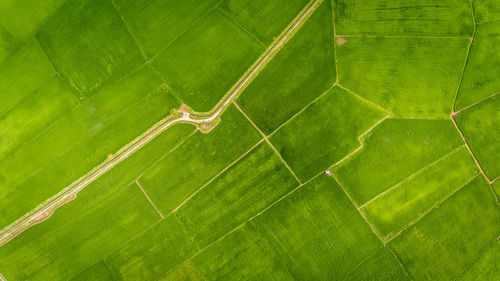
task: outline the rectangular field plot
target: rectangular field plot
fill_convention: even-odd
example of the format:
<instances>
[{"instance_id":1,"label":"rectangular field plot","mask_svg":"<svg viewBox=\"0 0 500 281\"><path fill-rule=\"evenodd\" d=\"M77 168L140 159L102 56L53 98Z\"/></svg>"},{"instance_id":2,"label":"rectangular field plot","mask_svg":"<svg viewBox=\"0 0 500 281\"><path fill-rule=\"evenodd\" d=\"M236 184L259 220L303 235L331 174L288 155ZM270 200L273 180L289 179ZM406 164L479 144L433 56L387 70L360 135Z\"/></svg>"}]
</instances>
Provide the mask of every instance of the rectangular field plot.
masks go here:
<instances>
[{"instance_id":1,"label":"rectangular field plot","mask_svg":"<svg viewBox=\"0 0 500 281\"><path fill-rule=\"evenodd\" d=\"M349 274L342 280L370 281L377 280L392 281L411 280L411 278L406 274L401 266L396 259L385 246L353 269L353 271Z\"/></svg>"},{"instance_id":2,"label":"rectangular field plot","mask_svg":"<svg viewBox=\"0 0 500 281\"><path fill-rule=\"evenodd\" d=\"M274 38L278 36L293 19L306 5L310 1L304 0L276 0L272 1L262 0L225 0L218 5L225 13L248 30L261 41L268 45L272 42Z\"/></svg>"},{"instance_id":3,"label":"rectangular field plot","mask_svg":"<svg viewBox=\"0 0 500 281\"><path fill-rule=\"evenodd\" d=\"M340 279L351 271L366 258L377 251L381 244L336 182L330 177L322 175L293 193L253 220L257 229L277 252L279 260L283 262L296 280L319 280Z\"/></svg>"},{"instance_id":4,"label":"rectangular field plot","mask_svg":"<svg viewBox=\"0 0 500 281\"><path fill-rule=\"evenodd\" d=\"M155 57L152 63L157 69L176 95L180 97L183 101L197 111L210 111L231 87L246 71L264 50L263 46L218 10L214 10L197 23L193 27Z\"/></svg>"},{"instance_id":5,"label":"rectangular field plot","mask_svg":"<svg viewBox=\"0 0 500 281\"><path fill-rule=\"evenodd\" d=\"M158 279L160 281L188 281L186 280L193 281L206 281L206 279L205 279L194 265L188 260L169 272L165 275Z\"/></svg>"},{"instance_id":6,"label":"rectangular field plot","mask_svg":"<svg viewBox=\"0 0 500 281\"><path fill-rule=\"evenodd\" d=\"M499 163L500 149L500 94L464 111L454 117L467 142L471 148L472 152L490 180L500 177L500 161Z\"/></svg>"},{"instance_id":7,"label":"rectangular field plot","mask_svg":"<svg viewBox=\"0 0 500 281\"><path fill-rule=\"evenodd\" d=\"M201 249L209 245L243 223L247 221L272 203L289 192L298 185L291 174L284 166L268 145L263 143L225 172L183 204L176 212L169 215L158 225L149 231L131 241L128 246L112 257L106 262L126 280L148 280L158 278L180 264Z\"/></svg>"},{"instance_id":8,"label":"rectangular field plot","mask_svg":"<svg viewBox=\"0 0 500 281\"><path fill-rule=\"evenodd\" d=\"M111 0L137 40L143 49L148 59L158 53L162 48L171 43L205 15L209 11L216 6L217 0L207 0L203 1L193 0L159 0L147 1L125 0Z\"/></svg>"},{"instance_id":9,"label":"rectangular field plot","mask_svg":"<svg viewBox=\"0 0 500 281\"><path fill-rule=\"evenodd\" d=\"M373 37L355 37L337 38L339 83L365 98L392 112L394 116L431 118L449 118L453 105L454 99L470 41L468 38L432 38L410 37L390 37L377 36Z\"/></svg>"},{"instance_id":10,"label":"rectangular field plot","mask_svg":"<svg viewBox=\"0 0 500 281\"><path fill-rule=\"evenodd\" d=\"M110 1L92 0L90 1L69 1L50 18L37 36L38 41L51 60L55 68L61 75L78 93L81 99L88 97L104 85L114 81L145 63L135 43L113 7Z\"/></svg>"},{"instance_id":11,"label":"rectangular field plot","mask_svg":"<svg viewBox=\"0 0 500 281\"><path fill-rule=\"evenodd\" d=\"M265 134L269 134L329 88L334 83L336 78L335 67L332 16L330 1L325 1L314 13L294 36L262 71L237 100L239 105Z\"/></svg>"},{"instance_id":12,"label":"rectangular field plot","mask_svg":"<svg viewBox=\"0 0 500 281\"><path fill-rule=\"evenodd\" d=\"M159 209L166 214L172 211L194 192L215 176L258 142L260 135L234 106L230 106L221 117L221 123L208 134L204 134L199 131L174 151L140 177L139 182Z\"/></svg>"},{"instance_id":13,"label":"rectangular field plot","mask_svg":"<svg viewBox=\"0 0 500 281\"><path fill-rule=\"evenodd\" d=\"M376 228L382 236L386 237L396 233L413 220L418 219L418 216L426 212L441 200L450 195L467 183L480 172L476 165L468 150L465 146L462 146L422 169L408 178L392 187L369 202L361 207L360 211L364 212L367 218Z\"/></svg>"},{"instance_id":14,"label":"rectangular field plot","mask_svg":"<svg viewBox=\"0 0 500 281\"><path fill-rule=\"evenodd\" d=\"M470 268L469 268L457 279L463 281L489 280L500 280L500 265L498 261L500 260L500 241L497 239L490 248L486 250L486 252L482 253L478 260L474 261Z\"/></svg>"},{"instance_id":15,"label":"rectangular field plot","mask_svg":"<svg viewBox=\"0 0 500 281\"><path fill-rule=\"evenodd\" d=\"M495 199L489 186L481 175L477 177L448 199L438 207L434 209L419 221L389 243L390 247L394 249L413 278L417 280L454 280L497 238L500 231L500 208Z\"/></svg>"},{"instance_id":16,"label":"rectangular field plot","mask_svg":"<svg viewBox=\"0 0 500 281\"><path fill-rule=\"evenodd\" d=\"M295 280L285 266L274 250L258 232L250 222L215 243L191 259L193 264L206 280ZM171 277L164 280L176 280Z\"/></svg>"},{"instance_id":17,"label":"rectangular field plot","mask_svg":"<svg viewBox=\"0 0 500 281\"><path fill-rule=\"evenodd\" d=\"M71 281L85 281L94 280L107 281L111 281L115 280L112 273L107 267L107 266L103 261L99 261L90 267L87 268L71 279Z\"/></svg>"},{"instance_id":18,"label":"rectangular field plot","mask_svg":"<svg viewBox=\"0 0 500 281\"><path fill-rule=\"evenodd\" d=\"M149 128L158 121L168 115L171 108L178 106L178 101L168 92L162 89L147 93L145 88L134 88L134 83L141 82L145 77L138 76L136 80L130 80L130 88L114 96L104 96L104 92L100 93L86 103L70 113L41 135L22 147L3 161L0 165L1 169L0 191L2 196L0 207L0 225L5 226L89 171L119 149ZM123 89L121 85L117 88L109 89L112 94L117 89ZM109 120L111 112L116 114L113 119ZM120 111L113 106L122 105ZM106 101L97 103L102 98ZM29 162L23 161L30 158Z\"/></svg>"},{"instance_id":19,"label":"rectangular field plot","mask_svg":"<svg viewBox=\"0 0 500 281\"><path fill-rule=\"evenodd\" d=\"M51 78L55 77L56 74L49 61L43 51L35 40L30 40L4 63L0 67L0 98L2 101L0 104L0 116L4 115L18 103L28 96L41 86L45 82Z\"/></svg>"},{"instance_id":20,"label":"rectangular field plot","mask_svg":"<svg viewBox=\"0 0 500 281\"><path fill-rule=\"evenodd\" d=\"M332 89L271 136L270 140L300 179L304 181L312 177L343 158L361 145L357 138L387 114L377 109L338 87Z\"/></svg>"},{"instance_id":21,"label":"rectangular field plot","mask_svg":"<svg viewBox=\"0 0 500 281\"><path fill-rule=\"evenodd\" d=\"M442 157L463 144L458 132L451 121L443 120L391 119L384 121L379 125L363 140L364 146L360 151L335 168L335 173L353 199L358 205L362 205L379 194L409 177L421 169Z\"/></svg>"},{"instance_id":22,"label":"rectangular field plot","mask_svg":"<svg viewBox=\"0 0 500 281\"><path fill-rule=\"evenodd\" d=\"M160 217L148 201L134 181L144 169L152 164L167 151L174 147L193 131L193 126L181 124L173 127L166 132L160 135L147 145L125 160L80 192L75 200L62 207L53 214L50 219L29 229L5 245L0 248L0 267L4 275L11 280L67 280L89 267L93 267L95 263L122 247L124 243L158 221Z\"/></svg>"},{"instance_id":23,"label":"rectangular field plot","mask_svg":"<svg viewBox=\"0 0 500 281\"><path fill-rule=\"evenodd\" d=\"M474 26L471 3L467 0L424 0L414 1L404 0L400 1L384 0L340 0L335 2L335 18L337 34L386 34L393 35L397 34L406 35L439 35L472 36Z\"/></svg>"},{"instance_id":24,"label":"rectangular field plot","mask_svg":"<svg viewBox=\"0 0 500 281\"><path fill-rule=\"evenodd\" d=\"M459 110L482 100L494 94L500 93L500 68L500 22L493 22L478 25L473 43L472 43L467 63L456 99L455 111Z\"/></svg>"}]
</instances>

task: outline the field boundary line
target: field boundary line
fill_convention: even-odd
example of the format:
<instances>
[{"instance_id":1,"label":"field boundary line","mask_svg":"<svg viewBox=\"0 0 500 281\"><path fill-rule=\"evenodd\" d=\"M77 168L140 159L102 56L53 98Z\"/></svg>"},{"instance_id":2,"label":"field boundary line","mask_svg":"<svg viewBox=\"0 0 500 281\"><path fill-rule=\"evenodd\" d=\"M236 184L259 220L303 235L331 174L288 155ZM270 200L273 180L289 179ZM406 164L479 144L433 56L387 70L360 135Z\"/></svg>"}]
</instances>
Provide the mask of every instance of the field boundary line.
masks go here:
<instances>
[{"instance_id":1,"label":"field boundary line","mask_svg":"<svg viewBox=\"0 0 500 281\"><path fill-rule=\"evenodd\" d=\"M150 62L152 61L161 53L174 43L180 38L184 35L190 30L197 24L211 13L223 0L221 0L216 3L204 13L202 14L197 18L182 31L169 42L167 43L163 46L158 49L154 55L150 58Z\"/></svg>"},{"instance_id":2,"label":"field boundary line","mask_svg":"<svg viewBox=\"0 0 500 281\"><path fill-rule=\"evenodd\" d=\"M469 59L469 57L473 42L476 35L477 22L476 22L473 4L471 0L469 0L471 11L472 18L473 22L473 33L471 38L470 36L470 41L467 49L464 61L464 64L461 73L459 77L459 81L457 87L454 97L453 104L451 109L452 115L455 110L456 104L456 102L461 85L463 78Z\"/></svg>"},{"instance_id":3,"label":"field boundary line","mask_svg":"<svg viewBox=\"0 0 500 281\"><path fill-rule=\"evenodd\" d=\"M280 159L282 163L287 168L297 181L300 184L302 184L301 180L299 179L295 173L281 155L274 146L269 140L267 136L261 131L259 129L255 124L247 115L237 104L234 100L233 103L238 109L247 119L255 128L262 136L267 143L272 149L275 153Z\"/></svg>"},{"instance_id":4,"label":"field boundary line","mask_svg":"<svg viewBox=\"0 0 500 281\"><path fill-rule=\"evenodd\" d=\"M406 267L403 263L401 259L397 254L389 245L388 245L383 246L387 248L387 249L395 259L406 274L411 280L415 280L410 273Z\"/></svg>"},{"instance_id":5,"label":"field boundary line","mask_svg":"<svg viewBox=\"0 0 500 281\"><path fill-rule=\"evenodd\" d=\"M17 184L4 196L0 198L1 199L5 198L9 194L15 190L21 185L44 170L47 166L65 156L72 151L79 145L93 137L97 135L100 131L99 129L91 134L86 136L81 140L72 145L60 155L49 161L45 163L37 170L36 170L28 176L24 177L22 181ZM138 99L128 106L119 112L112 118L111 118L104 123L102 128L106 127L114 122L133 107L133 106L149 97L155 93L160 89L161 89L161 85L150 93ZM0 165L6 160L4 159L0 161ZM76 110L79 106L73 109ZM57 120L59 122L63 121ZM40 134L37 138L41 136Z\"/></svg>"},{"instance_id":6,"label":"field boundary line","mask_svg":"<svg viewBox=\"0 0 500 281\"><path fill-rule=\"evenodd\" d=\"M473 158L481 173L490 185L491 185L492 181L490 181L483 169L481 165L473 153L471 148L463 133L460 129L458 125L453 116L451 116L451 119L456 128L457 129L465 144L468 149L469 152Z\"/></svg>"},{"instance_id":7,"label":"field boundary line","mask_svg":"<svg viewBox=\"0 0 500 281\"><path fill-rule=\"evenodd\" d=\"M381 111L385 112L392 116L393 114L391 111L377 104L370 100L363 97L351 90L345 87L339 83L338 86L349 93L368 104L369 104L375 107Z\"/></svg>"},{"instance_id":8,"label":"field boundary line","mask_svg":"<svg viewBox=\"0 0 500 281\"><path fill-rule=\"evenodd\" d=\"M161 212L153 202L142 186L136 178L135 182L141 190L151 205L156 211L160 216L162 220L165 218L163 214Z\"/></svg>"},{"instance_id":9,"label":"field boundary line","mask_svg":"<svg viewBox=\"0 0 500 281\"><path fill-rule=\"evenodd\" d=\"M197 194L203 190L204 188L210 184L225 172L233 166L240 160L244 157L251 152L264 141L264 139L260 139L257 143L252 146L249 150L245 152L227 166L216 174L216 175L209 180L185 199L174 209L170 212L168 214L175 213L187 202Z\"/></svg>"},{"instance_id":10,"label":"field boundary line","mask_svg":"<svg viewBox=\"0 0 500 281\"><path fill-rule=\"evenodd\" d=\"M430 208L425 211L421 213L413 219L409 221L409 223L401 228L399 231L394 234L388 234L384 243L385 244L387 244L404 232L417 223L422 219L429 213L445 202L445 201L453 196L478 177L480 175L476 175L471 178L471 179L461 186L446 196L434 203Z\"/></svg>"},{"instance_id":11,"label":"field boundary line","mask_svg":"<svg viewBox=\"0 0 500 281\"><path fill-rule=\"evenodd\" d=\"M466 110L479 104L483 102L493 98L500 94L500 92L493 94L478 101L459 110L455 112L452 112L452 116L455 116Z\"/></svg>"},{"instance_id":12,"label":"field boundary line","mask_svg":"<svg viewBox=\"0 0 500 281\"><path fill-rule=\"evenodd\" d=\"M334 173L332 173L331 177L335 180L344 194L350 201L358 212L365 222L369 227L374 235L378 238L382 245L385 245L382 234L379 231L368 219L365 214L361 211L359 207L355 202L342 184Z\"/></svg>"},{"instance_id":13,"label":"field boundary line","mask_svg":"<svg viewBox=\"0 0 500 281\"><path fill-rule=\"evenodd\" d=\"M345 156L341 159L329 166L330 170L331 169L338 166L351 157L355 155L361 151L364 148L365 144L365 139L368 134L369 134L377 127L386 120L391 118L390 113L382 118L360 135L359 135L357 139L360 144L357 148Z\"/></svg>"},{"instance_id":14,"label":"field boundary line","mask_svg":"<svg viewBox=\"0 0 500 281\"><path fill-rule=\"evenodd\" d=\"M188 262L197 273L201 276L204 281L208 280L207 279L198 269L193 263L191 260L192 259L189 259L185 262Z\"/></svg>"},{"instance_id":15,"label":"field boundary line","mask_svg":"<svg viewBox=\"0 0 500 281\"><path fill-rule=\"evenodd\" d=\"M223 2L218 2L220 3L216 5L216 9L221 13L229 20L233 23L235 24L246 33L252 37L255 40L262 46L265 48L269 47L266 45L252 33L245 27L240 23L233 17L227 14L227 12L220 8L219 5L219 4Z\"/></svg>"},{"instance_id":16,"label":"field boundary line","mask_svg":"<svg viewBox=\"0 0 500 281\"><path fill-rule=\"evenodd\" d=\"M485 249L483 249L480 253L471 263L467 265L463 272L458 275L454 280L457 280L471 268L485 253L497 243L499 242L500 237L496 237L492 242L487 245Z\"/></svg>"},{"instance_id":17,"label":"field boundary line","mask_svg":"<svg viewBox=\"0 0 500 281\"><path fill-rule=\"evenodd\" d=\"M437 159L427 164L418 170L402 180L394 185L390 187L364 203L360 206L360 209L362 209L378 199L379 198L391 191L397 188L403 184L411 180L424 172L430 168L434 167L436 165L443 160L444 160L453 155L458 151L464 147L465 147L465 143L453 149Z\"/></svg>"},{"instance_id":18,"label":"field boundary line","mask_svg":"<svg viewBox=\"0 0 500 281\"><path fill-rule=\"evenodd\" d=\"M1 273L0 275L0 280L3 281L7 281L7 280Z\"/></svg>"},{"instance_id":19,"label":"field boundary line","mask_svg":"<svg viewBox=\"0 0 500 281\"><path fill-rule=\"evenodd\" d=\"M251 217L223 235L207 245L194 254L189 257L167 271L158 278L160 278L166 275L172 271L184 262L198 255L216 243L220 241L232 233L243 227L246 224L250 222L259 216L267 211L275 205L292 194L298 190L302 187L318 177L325 172L321 170L321 172L311 178L302 184L300 184L289 192L268 205ZM260 142L264 141L263 138Z\"/></svg>"},{"instance_id":20,"label":"field boundary line","mask_svg":"<svg viewBox=\"0 0 500 281\"><path fill-rule=\"evenodd\" d=\"M442 35L421 35L399 34L338 34L337 33L336 38L359 38L368 37L366 38L375 37L380 37L401 38L419 38L440 39L471 39L471 36L465 35L455 35L457 36L449 35L450 36Z\"/></svg>"},{"instance_id":21,"label":"field boundary line","mask_svg":"<svg viewBox=\"0 0 500 281\"><path fill-rule=\"evenodd\" d=\"M345 280L347 276L351 274L356 271L359 266L361 266L361 265L372 257L376 255L379 251L383 250L384 246L382 245L375 251L367 256L357 264L353 267L352 266L351 270L344 274L340 280Z\"/></svg>"},{"instance_id":22,"label":"field boundary line","mask_svg":"<svg viewBox=\"0 0 500 281\"><path fill-rule=\"evenodd\" d=\"M178 143L168 151L165 153L159 158L146 167L145 168L137 177L135 180L138 180L142 178L142 176L152 169L155 166L166 157L168 156L176 150L186 142L195 134L200 130L197 128L194 130L181 141Z\"/></svg>"},{"instance_id":23,"label":"field boundary line","mask_svg":"<svg viewBox=\"0 0 500 281\"><path fill-rule=\"evenodd\" d=\"M283 127L287 124L292 121L300 115L308 108L323 97L327 95L331 90L337 86L337 85L338 84L334 83L330 86L318 96L295 113L288 119L285 121L267 136L270 137L273 135Z\"/></svg>"},{"instance_id":24,"label":"field boundary line","mask_svg":"<svg viewBox=\"0 0 500 281\"><path fill-rule=\"evenodd\" d=\"M128 24L125 20L121 13L119 11L117 7L116 8L115 0L109 0L113 8L113 9L120 19L123 25L126 29L129 35L136 45L137 48L148 65L149 61L144 51L141 43L140 45L135 35L131 30Z\"/></svg>"}]
</instances>

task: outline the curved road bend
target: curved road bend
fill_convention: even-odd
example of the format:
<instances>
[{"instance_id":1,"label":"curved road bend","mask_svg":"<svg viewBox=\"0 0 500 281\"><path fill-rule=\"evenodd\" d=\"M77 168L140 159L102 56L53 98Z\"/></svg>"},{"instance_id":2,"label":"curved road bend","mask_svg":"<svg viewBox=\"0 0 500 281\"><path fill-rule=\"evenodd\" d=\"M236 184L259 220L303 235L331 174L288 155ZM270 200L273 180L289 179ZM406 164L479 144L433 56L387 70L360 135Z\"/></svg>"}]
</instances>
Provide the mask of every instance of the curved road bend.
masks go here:
<instances>
[{"instance_id":1,"label":"curved road bend","mask_svg":"<svg viewBox=\"0 0 500 281\"><path fill-rule=\"evenodd\" d=\"M100 176L128 157L161 133L171 126L177 123L190 123L196 125L204 123L208 123L216 119L231 103L267 64L281 48L294 34L316 9L323 0L313 0L308 6L303 9L291 23L274 42L268 48L241 78L237 82L219 103L208 113L185 113L180 117L176 118L171 116L157 124L156 123L150 131L109 160L102 164L55 196L49 201L7 227L0 234L0 246L4 244L31 226L46 218L59 207L75 198L76 194Z\"/></svg>"}]
</instances>

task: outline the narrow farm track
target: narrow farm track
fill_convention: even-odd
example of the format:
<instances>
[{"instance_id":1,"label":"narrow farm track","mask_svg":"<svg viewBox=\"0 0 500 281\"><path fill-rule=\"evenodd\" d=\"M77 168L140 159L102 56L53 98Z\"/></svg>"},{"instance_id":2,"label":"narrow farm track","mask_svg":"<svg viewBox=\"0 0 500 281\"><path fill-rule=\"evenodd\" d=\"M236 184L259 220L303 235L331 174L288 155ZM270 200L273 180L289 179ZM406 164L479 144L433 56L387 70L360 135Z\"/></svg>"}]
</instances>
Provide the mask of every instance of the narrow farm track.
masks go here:
<instances>
[{"instance_id":1,"label":"narrow farm track","mask_svg":"<svg viewBox=\"0 0 500 281\"><path fill-rule=\"evenodd\" d=\"M180 114L170 115L153 126L143 134L121 149L109 159L94 169L30 212L2 230L0 234L0 247L30 227L47 219L57 209L72 200L76 198L77 193L83 189L102 175L127 158L170 127L178 123L188 123L199 127L207 125L216 120L223 112L238 96L258 74L272 59L285 44L293 37L296 32L319 6L323 0L312 0L294 19L238 81L233 86L216 105L212 110L206 113L187 112L185 111Z\"/></svg>"}]
</instances>

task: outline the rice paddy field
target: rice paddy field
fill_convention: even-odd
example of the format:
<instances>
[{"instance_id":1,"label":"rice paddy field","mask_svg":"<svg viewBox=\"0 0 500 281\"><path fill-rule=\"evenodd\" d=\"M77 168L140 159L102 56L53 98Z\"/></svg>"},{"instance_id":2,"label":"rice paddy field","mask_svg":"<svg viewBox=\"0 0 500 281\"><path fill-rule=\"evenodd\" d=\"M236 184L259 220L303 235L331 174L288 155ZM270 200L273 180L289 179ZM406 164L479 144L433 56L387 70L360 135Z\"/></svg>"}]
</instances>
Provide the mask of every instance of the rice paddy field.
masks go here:
<instances>
[{"instance_id":1,"label":"rice paddy field","mask_svg":"<svg viewBox=\"0 0 500 281\"><path fill-rule=\"evenodd\" d=\"M500 1L491 0L38 0L0 0L0 281L53 280L500 280Z\"/></svg>"}]
</instances>

